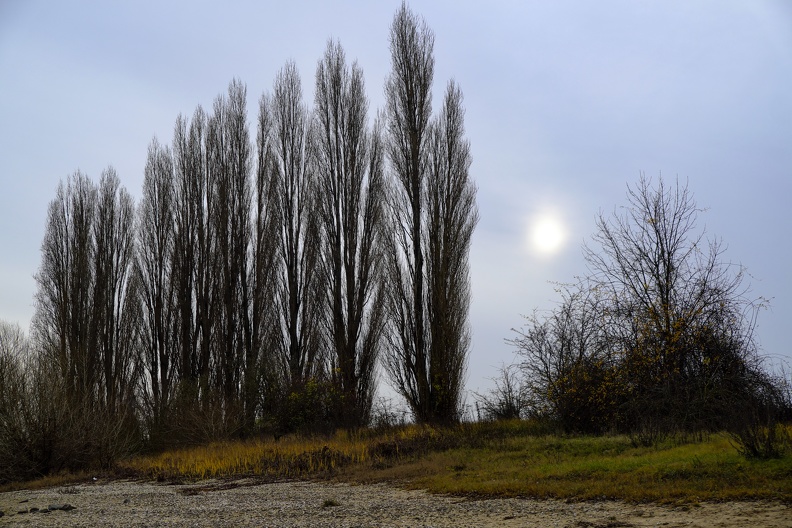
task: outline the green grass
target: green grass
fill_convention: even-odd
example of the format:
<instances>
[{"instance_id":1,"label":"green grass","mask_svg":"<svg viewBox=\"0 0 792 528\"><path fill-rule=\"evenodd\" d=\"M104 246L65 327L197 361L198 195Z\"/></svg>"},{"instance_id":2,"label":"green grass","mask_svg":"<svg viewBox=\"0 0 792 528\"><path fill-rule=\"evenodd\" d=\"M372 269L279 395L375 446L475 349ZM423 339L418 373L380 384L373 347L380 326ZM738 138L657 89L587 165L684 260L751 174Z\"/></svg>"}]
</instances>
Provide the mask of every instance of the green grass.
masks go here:
<instances>
[{"instance_id":1,"label":"green grass","mask_svg":"<svg viewBox=\"0 0 792 528\"><path fill-rule=\"evenodd\" d=\"M740 456L727 434L715 434L700 442L667 441L655 447L636 447L626 436L556 436L536 422L514 422L469 424L446 429L412 426L352 434L341 432L332 437L267 439L217 443L124 460L118 464L117 475L169 481L194 481L210 478L258 477L264 479L334 479L352 482L393 482L401 486L475 497L524 497L587 500L617 499L634 502L695 503L700 501L769 500L792 502L792 452L772 460L752 460Z\"/></svg>"},{"instance_id":2,"label":"green grass","mask_svg":"<svg viewBox=\"0 0 792 528\"><path fill-rule=\"evenodd\" d=\"M411 487L423 488L436 492L488 497L497 496L520 496L580 500L617 499L638 502L691 502L716 500L757 499L792 501L792 457L766 461L749 461L739 455L725 435L715 435L705 442L677 445L669 443L655 448L635 448L627 437L513 437L486 447L472 448L458 448L432 453L389 471Z\"/></svg>"}]
</instances>

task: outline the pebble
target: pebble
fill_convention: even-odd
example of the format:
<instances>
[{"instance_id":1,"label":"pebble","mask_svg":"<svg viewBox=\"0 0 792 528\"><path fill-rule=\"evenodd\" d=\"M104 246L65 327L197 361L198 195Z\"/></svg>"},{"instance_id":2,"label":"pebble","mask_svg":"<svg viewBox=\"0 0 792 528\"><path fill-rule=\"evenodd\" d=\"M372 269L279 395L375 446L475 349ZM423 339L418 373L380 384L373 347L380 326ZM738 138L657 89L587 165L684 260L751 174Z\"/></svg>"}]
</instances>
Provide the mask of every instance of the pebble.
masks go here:
<instances>
[{"instance_id":1,"label":"pebble","mask_svg":"<svg viewBox=\"0 0 792 528\"><path fill-rule=\"evenodd\" d=\"M25 518L14 522L15 514L6 515L0 522L0 528L7 523L54 527L81 526L101 526L107 528L155 526L184 527L232 526L333 528L403 526L418 527L485 526L629 526L686 525L735 527L748 525L777 526L792 526L789 506L772 503L751 503L750 509L741 503L706 504L683 513L669 506L653 505L631 505L612 501L577 503L547 500L505 499L471 500L397 488L386 484L356 485L321 482L295 482L261 483L245 479L231 482L212 481L177 485L124 481L74 486L67 495L62 488L0 494L0 510L11 508L23 497L29 496L31 508L18 511ZM50 515L31 515L27 512L45 504ZM335 507L323 507L328 500L337 503ZM746 517L751 511L758 512L753 518ZM135 507L118 507L134 502Z\"/></svg>"}]
</instances>

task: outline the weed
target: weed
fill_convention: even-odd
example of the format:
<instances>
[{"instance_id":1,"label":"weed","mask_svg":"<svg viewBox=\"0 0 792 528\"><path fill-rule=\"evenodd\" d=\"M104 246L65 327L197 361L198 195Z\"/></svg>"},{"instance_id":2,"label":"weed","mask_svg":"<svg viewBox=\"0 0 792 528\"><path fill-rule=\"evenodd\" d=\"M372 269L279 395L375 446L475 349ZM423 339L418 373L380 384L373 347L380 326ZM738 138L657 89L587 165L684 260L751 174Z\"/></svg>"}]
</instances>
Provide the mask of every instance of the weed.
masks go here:
<instances>
[{"instance_id":1,"label":"weed","mask_svg":"<svg viewBox=\"0 0 792 528\"><path fill-rule=\"evenodd\" d=\"M324 508L337 507L341 505L339 502L334 499L325 499L322 504L322 508Z\"/></svg>"}]
</instances>

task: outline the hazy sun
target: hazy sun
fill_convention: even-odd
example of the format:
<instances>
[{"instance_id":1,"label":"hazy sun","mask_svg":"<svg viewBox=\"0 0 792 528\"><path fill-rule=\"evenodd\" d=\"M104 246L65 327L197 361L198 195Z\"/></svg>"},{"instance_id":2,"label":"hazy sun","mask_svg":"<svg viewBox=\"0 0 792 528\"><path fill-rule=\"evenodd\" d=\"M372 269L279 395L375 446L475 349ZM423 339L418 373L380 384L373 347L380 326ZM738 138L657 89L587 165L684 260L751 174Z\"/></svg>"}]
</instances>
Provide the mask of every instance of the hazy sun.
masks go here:
<instances>
[{"instance_id":1,"label":"hazy sun","mask_svg":"<svg viewBox=\"0 0 792 528\"><path fill-rule=\"evenodd\" d=\"M532 248L537 252L543 255L551 255L559 251L568 237L563 222L554 215L550 214L542 214L534 219L530 225L529 237Z\"/></svg>"}]
</instances>

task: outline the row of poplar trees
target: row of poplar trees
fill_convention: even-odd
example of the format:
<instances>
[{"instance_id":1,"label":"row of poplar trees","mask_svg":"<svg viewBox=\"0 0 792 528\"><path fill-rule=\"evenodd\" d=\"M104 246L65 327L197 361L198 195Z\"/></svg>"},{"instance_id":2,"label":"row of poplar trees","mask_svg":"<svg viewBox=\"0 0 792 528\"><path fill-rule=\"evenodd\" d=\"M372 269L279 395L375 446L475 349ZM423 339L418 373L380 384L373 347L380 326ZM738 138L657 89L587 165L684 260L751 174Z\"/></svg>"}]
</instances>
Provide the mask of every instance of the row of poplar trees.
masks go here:
<instances>
[{"instance_id":1,"label":"row of poplar trees","mask_svg":"<svg viewBox=\"0 0 792 528\"><path fill-rule=\"evenodd\" d=\"M178 116L171 145L151 141L141 197L137 205L112 169L106 169L97 185L79 171L62 183L49 207L32 334L37 349L55 369L69 403L94 415L138 427L142 437L197 440L232 434L248 434L266 427L282 432L311 426L356 427L369 424L380 366L419 422L446 423L458 420L470 334L468 317L470 298L468 253L478 217L461 92L453 81L448 84L439 112L432 113L433 32L403 4L390 27L391 72L385 85L386 109L370 120L363 73L357 63L348 64L340 44L331 40L316 68L314 108L304 103L300 77L294 63L287 63L276 76L272 92L262 94L253 131L247 126L246 87L235 79L209 112L198 106L191 118Z\"/></svg>"}]
</instances>

